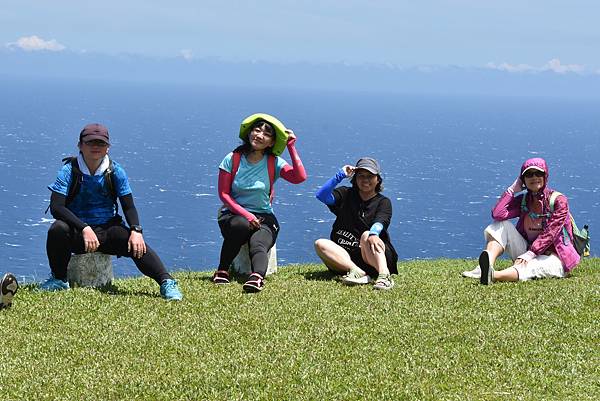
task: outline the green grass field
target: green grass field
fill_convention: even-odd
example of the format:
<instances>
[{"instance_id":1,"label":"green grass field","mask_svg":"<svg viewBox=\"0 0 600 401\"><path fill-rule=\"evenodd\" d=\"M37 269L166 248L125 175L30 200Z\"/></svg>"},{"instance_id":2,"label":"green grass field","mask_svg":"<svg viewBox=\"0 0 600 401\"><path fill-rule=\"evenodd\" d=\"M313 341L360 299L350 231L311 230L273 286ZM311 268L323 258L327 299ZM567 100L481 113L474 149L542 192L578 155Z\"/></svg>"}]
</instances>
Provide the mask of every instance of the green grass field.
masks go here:
<instances>
[{"instance_id":1,"label":"green grass field","mask_svg":"<svg viewBox=\"0 0 600 401\"><path fill-rule=\"evenodd\" d=\"M76 289L60 293L41 293L30 287L21 287L11 310L0 311L1 354L0 359L0 399L5 400L71 399L76 400L360 400L600 400L600 259L588 259L567 279L479 286L476 280L459 278L459 272L475 265L473 260L442 260L401 262L393 291L377 293L368 286L347 288L335 280L319 265L286 266L267 280L266 290L258 294L242 294L241 283L217 287L210 282L208 273L177 273L185 298L182 303L167 303L158 296L158 286L148 278L116 280L114 290L109 293L86 289Z\"/></svg>"}]
</instances>

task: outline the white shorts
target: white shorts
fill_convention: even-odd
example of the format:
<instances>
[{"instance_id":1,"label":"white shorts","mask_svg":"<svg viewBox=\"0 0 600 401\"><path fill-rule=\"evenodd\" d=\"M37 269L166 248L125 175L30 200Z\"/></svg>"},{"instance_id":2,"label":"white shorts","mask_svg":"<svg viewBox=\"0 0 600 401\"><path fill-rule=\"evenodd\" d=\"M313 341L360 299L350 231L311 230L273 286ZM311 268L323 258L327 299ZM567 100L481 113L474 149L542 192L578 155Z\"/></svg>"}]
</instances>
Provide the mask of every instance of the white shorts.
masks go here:
<instances>
[{"instance_id":1,"label":"white shorts","mask_svg":"<svg viewBox=\"0 0 600 401\"><path fill-rule=\"evenodd\" d=\"M493 239L501 245L511 258L514 261L521 255L527 252L527 242L510 221L507 220L503 221L496 221L489 225L484 231L484 235L486 242ZM517 270L520 281L524 281L541 278L562 278L567 277L561 261L555 253L548 255L538 255L524 266L512 266Z\"/></svg>"}]
</instances>

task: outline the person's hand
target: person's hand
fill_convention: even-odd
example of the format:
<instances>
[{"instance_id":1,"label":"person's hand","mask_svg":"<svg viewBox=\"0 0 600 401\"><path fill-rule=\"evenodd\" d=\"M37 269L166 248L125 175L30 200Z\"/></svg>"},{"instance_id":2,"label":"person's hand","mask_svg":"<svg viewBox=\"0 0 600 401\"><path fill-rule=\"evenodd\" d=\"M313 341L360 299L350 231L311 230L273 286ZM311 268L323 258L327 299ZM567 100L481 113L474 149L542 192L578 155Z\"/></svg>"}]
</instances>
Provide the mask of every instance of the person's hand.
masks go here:
<instances>
[{"instance_id":1,"label":"person's hand","mask_svg":"<svg viewBox=\"0 0 600 401\"><path fill-rule=\"evenodd\" d=\"M288 135L287 147L288 146L294 146L297 139L297 138L293 131L289 129L286 129L285 131Z\"/></svg>"},{"instance_id":2,"label":"person's hand","mask_svg":"<svg viewBox=\"0 0 600 401\"><path fill-rule=\"evenodd\" d=\"M520 176L516 178L516 179L511 186L508 187L508 190L513 192L514 193L520 192L522 190L523 184L523 183Z\"/></svg>"},{"instance_id":3,"label":"person's hand","mask_svg":"<svg viewBox=\"0 0 600 401\"><path fill-rule=\"evenodd\" d=\"M515 261L513 266L521 266L525 267L526 266L528 262L526 260L519 258L518 257Z\"/></svg>"},{"instance_id":4,"label":"person's hand","mask_svg":"<svg viewBox=\"0 0 600 401\"><path fill-rule=\"evenodd\" d=\"M86 226L82 231L85 252L90 253L95 252L98 248L100 244L98 239L94 231L90 226Z\"/></svg>"},{"instance_id":5,"label":"person's hand","mask_svg":"<svg viewBox=\"0 0 600 401\"><path fill-rule=\"evenodd\" d=\"M261 224L263 220L261 217L257 217L253 220L249 221L250 227L251 229L256 230L260 229Z\"/></svg>"},{"instance_id":6,"label":"person's hand","mask_svg":"<svg viewBox=\"0 0 600 401\"><path fill-rule=\"evenodd\" d=\"M130 236L128 242L128 252L130 252L134 258L141 258L146 252L146 245L142 234L135 231L131 231Z\"/></svg>"},{"instance_id":7,"label":"person's hand","mask_svg":"<svg viewBox=\"0 0 600 401\"><path fill-rule=\"evenodd\" d=\"M253 214L252 213L248 213L248 217L247 215L246 217L249 223L250 228L254 230L256 230L260 228L260 224L262 220L262 219L257 217Z\"/></svg>"},{"instance_id":8,"label":"person's hand","mask_svg":"<svg viewBox=\"0 0 600 401\"><path fill-rule=\"evenodd\" d=\"M344 165L342 168L347 177L351 177L354 173L355 171L355 167L350 165Z\"/></svg>"},{"instance_id":9,"label":"person's hand","mask_svg":"<svg viewBox=\"0 0 600 401\"><path fill-rule=\"evenodd\" d=\"M385 245L378 235L370 235L367 240L367 244L368 244L370 250L374 253L383 253L385 250Z\"/></svg>"}]
</instances>

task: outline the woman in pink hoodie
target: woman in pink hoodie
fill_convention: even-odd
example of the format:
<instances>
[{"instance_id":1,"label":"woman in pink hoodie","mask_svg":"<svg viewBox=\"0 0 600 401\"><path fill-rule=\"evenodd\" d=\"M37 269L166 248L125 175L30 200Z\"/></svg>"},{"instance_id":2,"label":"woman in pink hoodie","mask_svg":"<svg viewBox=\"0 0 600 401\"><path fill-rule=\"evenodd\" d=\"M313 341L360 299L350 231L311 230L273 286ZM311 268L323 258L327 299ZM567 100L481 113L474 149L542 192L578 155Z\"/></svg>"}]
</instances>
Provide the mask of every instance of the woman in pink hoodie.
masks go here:
<instances>
[{"instance_id":1,"label":"woman in pink hoodie","mask_svg":"<svg viewBox=\"0 0 600 401\"><path fill-rule=\"evenodd\" d=\"M532 158L524 162L516 180L502 195L492 211L493 222L483 231L487 242L486 248L479 257L479 265L473 270L461 273L464 277L480 278L481 284L488 285L495 281L524 281L532 279L550 277L565 278L580 261L580 257L573 245L573 236L567 198L562 194L556 197L553 213L550 207L550 197L554 191L547 186L548 178L548 169L545 160L541 158ZM498 271L493 269L494 261L506 251L514 262L512 267ZM508 220L519 217L516 227ZM568 237L563 234L563 227L567 229Z\"/></svg>"}]
</instances>

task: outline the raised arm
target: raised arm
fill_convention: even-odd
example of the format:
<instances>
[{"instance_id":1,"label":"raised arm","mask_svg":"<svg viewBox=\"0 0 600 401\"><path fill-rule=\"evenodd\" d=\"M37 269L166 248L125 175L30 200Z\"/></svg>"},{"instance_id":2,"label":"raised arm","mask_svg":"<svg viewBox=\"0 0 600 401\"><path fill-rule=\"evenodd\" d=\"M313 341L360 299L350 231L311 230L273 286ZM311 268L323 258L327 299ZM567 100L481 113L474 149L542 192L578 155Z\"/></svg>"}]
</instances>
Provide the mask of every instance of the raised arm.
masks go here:
<instances>
[{"instance_id":1,"label":"raised arm","mask_svg":"<svg viewBox=\"0 0 600 401\"><path fill-rule=\"evenodd\" d=\"M287 146L292 162L292 166L287 164L282 168L280 172L280 176L287 181L294 184L298 184L303 182L307 179L307 175L303 165L298 153L295 147L296 137L292 130L288 130L288 141Z\"/></svg>"},{"instance_id":2,"label":"raised arm","mask_svg":"<svg viewBox=\"0 0 600 401\"><path fill-rule=\"evenodd\" d=\"M344 166L317 191L315 195L318 200L327 205L333 205L335 202L333 191L338 184L345 178L349 176L353 170L351 166Z\"/></svg>"},{"instance_id":3,"label":"raised arm","mask_svg":"<svg viewBox=\"0 0 600 401\"><path fill-rule=\"evenodd\" d=\"M492 210L492 219L500 221L510 219L520 216L520 209L521 197L526 195L514 196L515 193L521 191L522 182L519 176L513 184L506 189Z\"/></svg>"}]
</instances>

